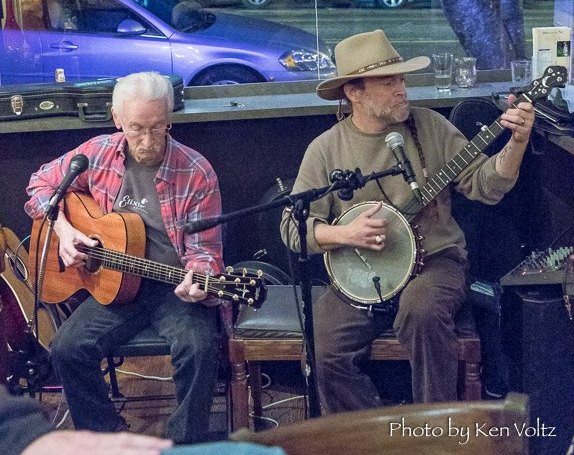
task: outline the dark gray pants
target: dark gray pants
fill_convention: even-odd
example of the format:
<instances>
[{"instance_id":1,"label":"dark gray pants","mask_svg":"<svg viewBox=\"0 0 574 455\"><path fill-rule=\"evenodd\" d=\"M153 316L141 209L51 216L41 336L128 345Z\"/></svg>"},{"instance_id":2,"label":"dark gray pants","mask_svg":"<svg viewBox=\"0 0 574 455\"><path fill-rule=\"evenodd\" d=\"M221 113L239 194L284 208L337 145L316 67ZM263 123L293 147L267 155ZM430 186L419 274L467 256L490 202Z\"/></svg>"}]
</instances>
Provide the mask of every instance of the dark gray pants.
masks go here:
<instances>
[{"instance_id":1,"label":"dark gray pants","mask_svg":"<svg viewBox=\"0 0 574 455\"><path fill-rule=\"evenodd\" d=\"M466 280L465 276L466 262L451 251L427 259L421 273L410 281L401 293L398 312L393 327L398 339L410 354L413 396L415 402L455 401L457 397L457 378L458 374L457 341L454 318L465 298ZM330 288L314 305L313 313L316 366L316 378L322 404L328 412L339 412L377 407L381 405L381 398L371 379L365 372L365 367L370 355L371 342L390 326L389 317L375 310L370 316L366 310L356 309L347 303Z\"/></svg>"},{"instance_id":2,"label":"dark gray pants","mask_svg":"<svg viewBox=\"0 0 574 455\"><path fill-rule=\"evenodd\" d=\"M121 421L108 395L108 390L99 364L114 348L129 339L150 323L170 344L177 403L176 408L168 421L166 435L177 443L191 443L204 441L207 436L213 388L217 379L219 356L219 336L217 327L216 308L208 308L200 304L182 302L173 292L173 286L143 280L139 294L133 302L103 306L90 297L79 306L57 331L50 349L53 364L61 380L75 428L96 431L115 431Z\"/></svg>"}]
</instances>

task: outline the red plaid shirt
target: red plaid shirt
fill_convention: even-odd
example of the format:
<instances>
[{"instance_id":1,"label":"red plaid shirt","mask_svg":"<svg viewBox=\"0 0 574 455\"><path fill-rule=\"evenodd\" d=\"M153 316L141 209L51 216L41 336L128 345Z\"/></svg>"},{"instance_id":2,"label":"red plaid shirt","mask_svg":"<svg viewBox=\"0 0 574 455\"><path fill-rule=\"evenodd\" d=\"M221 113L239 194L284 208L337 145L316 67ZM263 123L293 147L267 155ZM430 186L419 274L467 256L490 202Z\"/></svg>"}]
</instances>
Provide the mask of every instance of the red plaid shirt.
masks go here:
<instances>
[{"instance_id":1,"label":"red plaid shirt","mask_svg":"<svg viewBox=\"0 0 574 455\"><path fill-rule=\"evenodd\" d=\"M186 223L221 215L221 200L217 176L208 161L196 151L179 143L168 135L165 157L156 176L156 187L159 198L161 213L168 236L185 268L207 273L219 273L223 271L221 228L217 227L198 233L188 234L183 231ZM30 199L25 205L26 212L34 219L43 217L48 206L49 200L69 169L71 158L80 153L86 155L90 163L88 170L77 177L67 191L90 193L105 214L111 212L120 188L125 171L124 161L127 145L123 131L110 135L103 135L95 137L57 159L44 165L32 175L27 190Z\"/></svg>"}]
</instances>

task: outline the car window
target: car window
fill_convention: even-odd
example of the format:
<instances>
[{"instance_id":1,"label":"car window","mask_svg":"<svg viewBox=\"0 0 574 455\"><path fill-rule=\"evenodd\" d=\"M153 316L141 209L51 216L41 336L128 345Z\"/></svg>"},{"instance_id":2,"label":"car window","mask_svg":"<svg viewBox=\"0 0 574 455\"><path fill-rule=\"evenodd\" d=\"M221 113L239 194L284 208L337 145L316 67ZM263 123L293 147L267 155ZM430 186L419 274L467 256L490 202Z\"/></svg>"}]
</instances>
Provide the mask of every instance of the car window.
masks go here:
<instances>
[{"instance_id":1,"label":"car window","mask_svg":"<svg viewBox=\"0 0 574 455\"><path fill-rule=\"evenodd\" d=\"M22 21L23 29L37 31L46 29L46 22L47 18L45 14L44 7L41 0L23 0L21 4L22 12Z\"/></svg>"},{"instance_id":2,"label":"car window","mask_svg":"<svg viewBox=\"0 0 574 455\"><path fill-rule=\"evenodd\" d=\"M145 20L115 0L44 0L42 7L45 29L59 31L69 31L91 33L103 33L110 34L117 33L121 23L128 19L134 20L141 25L147 34L159 34L159 32Z\"/></svg>"},{"instance_id":3,"label":"car window","mask_svg":"<svg viewBox=\"0 0 574 455\"><path fill-rule=\"evenodd\" d=\"M165 22L169 24L177 30L183 32L191 32L201 30L207 28L215 22L215 15L205 10L199 2L187 0L179 1L168 0L166 1L160 0L133 0L134 2L143 7Z\"/></svg>"},{"instance_id":4,"label":"car window","mask_svg":"<svg viewBox=\"0 0 574 455\"><path fill-rule=\"evenodd\" d=\"M201 5L192 1L183 1L174 6L171 13L171 25L176 29L182 32L191 32L207 28L215 22L215 15L203 9Z\"/></svg>"}]
</instances>

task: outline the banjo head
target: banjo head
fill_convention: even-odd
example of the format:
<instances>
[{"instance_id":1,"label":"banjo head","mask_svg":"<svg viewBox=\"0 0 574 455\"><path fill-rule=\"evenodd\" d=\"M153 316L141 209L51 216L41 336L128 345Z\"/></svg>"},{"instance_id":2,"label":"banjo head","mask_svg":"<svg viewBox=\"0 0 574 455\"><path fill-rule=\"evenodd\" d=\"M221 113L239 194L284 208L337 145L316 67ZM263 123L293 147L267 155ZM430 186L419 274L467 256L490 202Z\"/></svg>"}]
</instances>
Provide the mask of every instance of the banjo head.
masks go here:
<instances>
[{"instance_id":1,"label":"banjo head","mask_svg":"<svg viewBox=\"0 0 574 455\"><path fill-rule=\"evenodd\" d=\"M379 304L390 299L399 293L414 274L417 267L418 249L417 240L411 226L405 217L396 209L384 203L381 209L374 217L388 220L385 248L380 252L362 248L345 247L328 251L324 256L325 264L333 286L346 296L359 303L366 304ZM379 202L367 201L353 206L334 221L333 224L348 224L363 212ZM381 296L377 293L373 279L379 277Z\"/></svg>"}]
</instances>

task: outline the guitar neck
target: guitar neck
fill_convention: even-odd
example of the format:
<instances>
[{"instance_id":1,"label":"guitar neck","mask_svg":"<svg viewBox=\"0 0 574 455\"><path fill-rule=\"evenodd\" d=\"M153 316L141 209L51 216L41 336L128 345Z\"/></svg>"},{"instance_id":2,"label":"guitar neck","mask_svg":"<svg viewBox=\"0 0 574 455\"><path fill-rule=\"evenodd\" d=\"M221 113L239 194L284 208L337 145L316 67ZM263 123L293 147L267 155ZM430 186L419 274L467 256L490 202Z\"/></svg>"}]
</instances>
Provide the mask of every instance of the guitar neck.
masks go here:
<instances>
[{"instance_id":1,"label":"guitar neck","mask_svg":"<svg viewBox=\"0 0 574 455\"><path fill-rule=\"evenodd\" d=\"M163 264L146 259L136 257L119 252L99 247L89 247L85 246L80 249L91 258L97 260L102 267L166 283L177 285L181 283L188 272L186 269L176 267ZM204 274L194 272L192 281L206 286L209 282L209 276Z\"/></svg>"}]
</instances>

